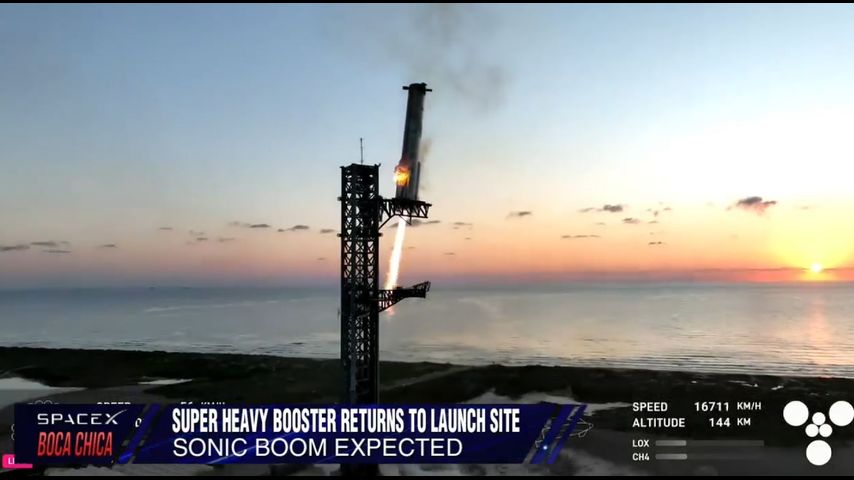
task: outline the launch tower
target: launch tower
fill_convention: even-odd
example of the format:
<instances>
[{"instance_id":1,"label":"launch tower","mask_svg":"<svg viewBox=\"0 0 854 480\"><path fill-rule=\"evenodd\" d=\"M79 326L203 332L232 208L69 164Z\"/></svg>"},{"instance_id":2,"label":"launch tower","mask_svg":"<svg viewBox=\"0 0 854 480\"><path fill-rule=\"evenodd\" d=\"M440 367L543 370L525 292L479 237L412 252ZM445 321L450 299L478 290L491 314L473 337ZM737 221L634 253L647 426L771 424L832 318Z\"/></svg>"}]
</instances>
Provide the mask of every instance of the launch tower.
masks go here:
<instances>
[{"instance_id":1,"label":"launch tower","mask_svg":"<svg viewBox=\"0 0 854 480\"><path fill-rule=\"evenodd\" d=\"M386 199L379 195L379 165L352 164L341 168L341 225L339 234L341 241L340 313L341 341L341 361L344 372L344 403L352 405L378 404L379 366L379 313L405 298L414 297L425 298L430 286L429 282L420 283L408 288L379 289L379 249L380 229L393 217L402 217L409 223L414 218L427 218L431 204L418 200L418 178L420 174L419 149L424 96L428 90L424 83L403 87L409 92L402 156L395 173L397 191L394 198ZM377 470L375 465L348 465L342 470L345 475L374 475Z\"/></svg>"}]
</instances>

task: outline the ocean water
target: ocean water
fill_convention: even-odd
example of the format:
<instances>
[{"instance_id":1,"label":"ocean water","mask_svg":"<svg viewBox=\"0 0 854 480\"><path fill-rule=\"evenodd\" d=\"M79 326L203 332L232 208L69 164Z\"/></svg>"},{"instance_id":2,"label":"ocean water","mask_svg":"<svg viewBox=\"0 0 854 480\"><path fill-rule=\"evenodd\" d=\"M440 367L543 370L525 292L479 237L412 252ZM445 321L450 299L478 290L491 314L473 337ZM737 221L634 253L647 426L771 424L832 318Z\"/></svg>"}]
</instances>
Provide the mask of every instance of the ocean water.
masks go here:
<instances>
[{"instance_id":1,"label":"ocean water","mask_svg":"<svg viewBox=\"0 0 854 480\"><path fill-rule=\"evenodd\" d=\"M381 349L384 360L435 361L469 364L499 363L512 365L533 364L645 368L675 370L854 377L854 284L757 285L753 284L622 284L588 285L573 284L518 288L434 289L426 300L408 299L381 315ZM157 289L134 289L0 291L0 345L252 353L287 356L336 357L339 351L338 292L333 289Z\"/></svg>"}]
</instances>

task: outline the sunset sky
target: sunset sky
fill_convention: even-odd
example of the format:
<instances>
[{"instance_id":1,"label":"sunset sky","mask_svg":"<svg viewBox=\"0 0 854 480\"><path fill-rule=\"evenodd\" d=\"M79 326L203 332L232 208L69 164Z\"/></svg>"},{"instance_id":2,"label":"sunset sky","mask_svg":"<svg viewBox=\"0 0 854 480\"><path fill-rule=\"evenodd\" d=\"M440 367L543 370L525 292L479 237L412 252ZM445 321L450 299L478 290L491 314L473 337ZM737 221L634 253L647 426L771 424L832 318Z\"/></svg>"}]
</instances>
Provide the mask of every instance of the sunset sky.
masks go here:
<instances>
[{"instance_id":1,"label":"sunset sky","mask_svg":"<svg viewBox=\"0 0 854 480\"><path fill-rule=\"evenodd\" d=\"M400 85L423 81L435 90L427 96L424 136L429 148L422 175L422 198L433 203L432 223L408 229L401 276L403 281L498 282L549 280L680 279L736 281L854 280L854 55L854 7L848 6L395 6L1 6L0 16L0 288L124 285L333 285L338 272L339 166L359 160L359 138L364 137L366 162L382 164L384 194L393 193L392 169L399 157L406 97ZM382 241L386 257L394 237L390 228ZM809 273L815 263L825 271Z\"/></svg>"}]
</instances>

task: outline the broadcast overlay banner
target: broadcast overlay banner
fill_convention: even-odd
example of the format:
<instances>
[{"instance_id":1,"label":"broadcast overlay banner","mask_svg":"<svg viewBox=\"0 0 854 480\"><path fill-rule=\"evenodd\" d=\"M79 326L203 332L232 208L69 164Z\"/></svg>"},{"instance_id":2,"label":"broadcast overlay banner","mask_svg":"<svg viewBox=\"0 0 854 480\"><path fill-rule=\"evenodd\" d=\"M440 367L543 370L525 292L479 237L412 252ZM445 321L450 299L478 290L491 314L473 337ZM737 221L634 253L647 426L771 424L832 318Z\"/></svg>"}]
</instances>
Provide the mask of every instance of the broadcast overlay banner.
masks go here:
<instances>
[{"instance_id":1,"label":"broadcast overlay banner","mask_svg":"<svg viewBox=\"0 0 854 480\"><path fill-rule=\"evenodd\" d=\"M390 405L368 406L316 405L216 405L194 404L168 405L95 405L19 404L15 406L15 462L39 465L109 465L119 463L202 463L206 464L249 463L553 463L586 409L584 405L559 405L542 403L530 405Z\"/></svg>"}]
</instances>

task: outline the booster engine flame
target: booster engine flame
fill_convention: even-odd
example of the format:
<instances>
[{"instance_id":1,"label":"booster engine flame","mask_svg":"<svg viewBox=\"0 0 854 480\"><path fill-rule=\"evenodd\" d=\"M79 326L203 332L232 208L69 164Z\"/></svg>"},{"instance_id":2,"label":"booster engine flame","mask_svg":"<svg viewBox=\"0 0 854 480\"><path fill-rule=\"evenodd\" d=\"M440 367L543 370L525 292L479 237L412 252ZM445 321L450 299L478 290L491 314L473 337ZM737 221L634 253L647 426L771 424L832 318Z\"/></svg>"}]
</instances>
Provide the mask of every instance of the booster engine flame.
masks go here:
<instances>
[{"instance_id":1,"label":"booster engine flame","mask_svg":"<svg viewBox=\"0 0 854 480\"><path fill-rule=\"evenodd\" d=\"M402 165L398 165L395 169L394 176L395 184L400 187L408 185L410 177L410 172L407 167Z\"/></svg>"},{"instance_id":2,"label":"booster engine flame","mask_svg":"<svg viewBox=\"0 0 854 480\"><path fill-rule=\"evenodd\" d=\"M398 284L398 277L405 235L406 221L401 218L398 222L398 226L392 253L389 264L389 270L386 280L385 289L388 290L394 289Z\"/></svg>"}]
</instances>

